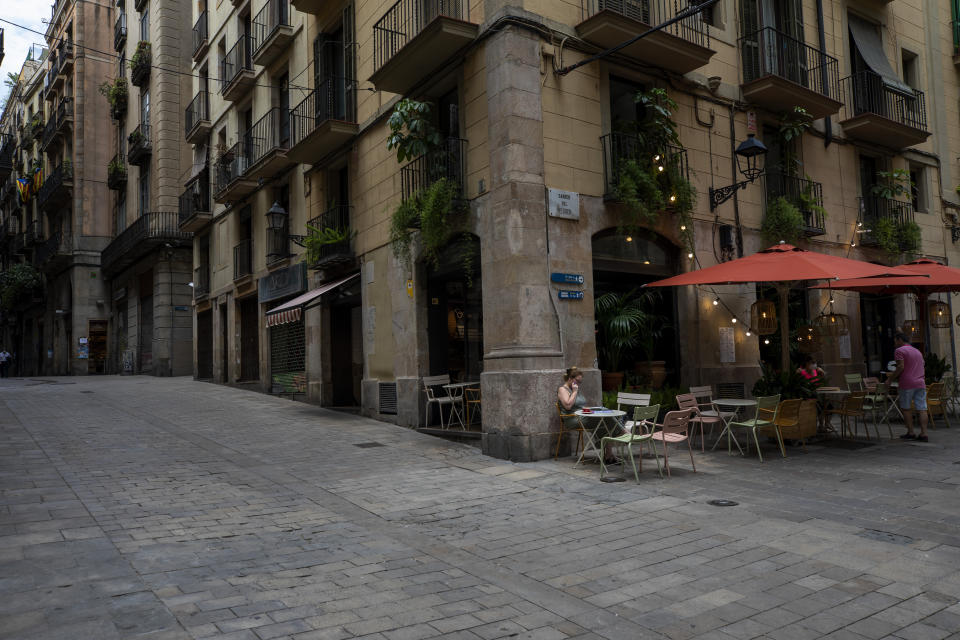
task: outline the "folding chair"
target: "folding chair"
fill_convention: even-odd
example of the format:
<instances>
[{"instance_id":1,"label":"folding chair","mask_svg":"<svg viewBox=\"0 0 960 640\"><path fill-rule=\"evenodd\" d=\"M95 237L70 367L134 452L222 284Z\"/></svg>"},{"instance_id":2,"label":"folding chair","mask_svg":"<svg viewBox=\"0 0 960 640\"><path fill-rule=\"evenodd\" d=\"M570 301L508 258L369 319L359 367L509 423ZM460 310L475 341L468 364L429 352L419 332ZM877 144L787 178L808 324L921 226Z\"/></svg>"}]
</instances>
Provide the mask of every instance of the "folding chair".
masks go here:
<instances>
[{"instance_id":1,"label":"folding chair","mask_svg":"<svg viewBox=\"0 0 960 640\"><path fill-rule=\"evenodd\" d=\"M839 409L831 409L827 411L828 417L834 415L839 415L841 419L841 438L843 438L848 428L850 429L851 437L856 437L857 431L857 419L859 418L864 424L865 435L868 441L870 439L869 434L868 427L865 420L866 416L863 406L866 392L862 391L853 391L850 395L844 398ZM853 418L853 424L850 423L850 418ZM877 429L877 436L879 441L879 432Z\"/></svg>"},{"instance_id":2,"label":"folding chair","mask_svg":"<svg viewBox=\"0 0 960 640\"><path fill-rule=\"evenodd\" d=\"M758 434L761 432L768 433L772 431L776 438L780 448L782 456L786 457L785 448L783 444L782 436L777 422L780 406L780 395L756 397L757 404L753 418L742 421L735 421L728 424L730 428L737 427L749 429L752 433L757 448L759 460L763 462L762 453L760 449ZM747 453L749 453L749 439L747 439Z\"/></svg>"},{"instance_id":3,"label":"folding chair","mask_svg":"<svg viewBox=\"0 0 960 640\"><path fill-rule=\"evenodd\" d=\"M900 420L904 422L904 416L899 406L899 401L898 394L894 388L888 383L882 383L883 392L886 396L886 409L883 417L878 424L887 424L891 439L893 438L891 420L892 416L899 416Z\"/></svg>"},{"instance_id":4,"label":"folding chair","mask_svg":"<svg viewBox=\"0 0 960 640\"><path fill-rule=\"evenodd\" d=\"M617 398L617 410L625 411L629 417L633 408L640 407L649 407L652 394L637 393L619 392ZM632 419L627 419L624 423L624 428L630 431L634 425Z\"/></svg>"},{"instance_id":5,"label":"folding chair","mask_svg":"<svg viewBox=\"0 0 960 640\"><path fill-rule=\"evenodd\" d=\"M555 450L555 460L558 458L559 450L562 439L567 430L565 423L566 419L571 418L576 419L578 425L575 429L578 435L577 447L574 454L577 455L581 449L583 445L584 428L578 417L575 413L566 411L558 401L556 406L560 420L560 428L558 434L557 442Z\"/></svg>"},{"instance_id":6,"label":"folding chair","mask_svg":"<svg viewBox=\"0 0 960 640\"><path fill-rule=\"evenodd\" d=\"M663 423L655 426L660 427L660 431L654 431L651 435L652 439L662 441L664 451L664 466L669 478L671 475L669 464L667 444L686 441L693 469L696 473L695 464L689 438L689 425L695 410L691 408L683 410L669 412L665 415Z\"/></svg>"},{"instance_id":7,"label":"folding chair","mask_svg":"<svg viewBox=\"0 0 960 640\"><path fill-rule=\"evenodd\" d=\"M444 389L445 395L441 396L434 394L434 388L450 384L450 379L449 375L441 375L437 376L423 377L424 390L427 398L425 420L429 421L429 410L431 404L436 404L440 415L441 429L445 429L449 426L455 414L462 423L463 395L451 396L448 391ZM444 425L443 418L443 409L444 405L450 407L447 425Z\"/></svg>"},{"instance_id":8,"label":"folding chair","mask_svg":"<svg viewBox=\"0 0 960 640\"><path fill-rule=\"evenodd\" d=\"M628 433L621 436L613 437L606 436L601 439L601 450L605 450L607 444L621 446L621 456L624 460L623 464L625 469L626 459L630 460L635 476L635 481L639 484L639 472L642 472L642 446L647 443L651 448L657 464L659 475L663 476L662 469L653 442L653 428L660 409L660 404L651 406L636 406L632 418L628 423L634 426ZM632 450L634 444L641 444L639 469ZM601 476L606 476L606 468L603 455L601 458ZM624 448L627 456L622 455Z\"/></svg>"},{"instance_id":9,"label":"folding chair","mask_svg":"<svg viewBox=\"0 0 960 640\"><path fill-rule=\"evenodd\" d=\"M699 416L694 419L706 424L707 423L711 425L710 437L712 436L714 424L724 425L726 421L734 417L737 412L723 411L713 402L713 394L711 386L691 386L689 393L696 398ZM704 449L703 425L701 425L701 438L702 452ZM740 396L724 396L727 397L742 397ZM714 419L720 418L719 422Z\"/></svg>"},{"instance_id":10,"label":"folding chair","mask_svg":"<svg viewBox=\"0 0 960 640\"><path fill-rule=\"evenodd\" d=\"M936 428L934 417L936 415L941 415L945 420L947 427L951 427L946 410L946 405L944 397L945 393L945 385L941 382L929 384L927 391L927 407L929 419L929 427Z\"/></svg>"},{"instance_id":11,"label":"folding chair","mask_svg":"<svg viewBox=\"0 0 960 640\"><path fill-rule=\"evenodd\" d=\"M844 374L844 377L848 390L852 392L857 391L864 391L864 382L860 373L853 373L851 374Z\"/></svg>"}]
</instances>

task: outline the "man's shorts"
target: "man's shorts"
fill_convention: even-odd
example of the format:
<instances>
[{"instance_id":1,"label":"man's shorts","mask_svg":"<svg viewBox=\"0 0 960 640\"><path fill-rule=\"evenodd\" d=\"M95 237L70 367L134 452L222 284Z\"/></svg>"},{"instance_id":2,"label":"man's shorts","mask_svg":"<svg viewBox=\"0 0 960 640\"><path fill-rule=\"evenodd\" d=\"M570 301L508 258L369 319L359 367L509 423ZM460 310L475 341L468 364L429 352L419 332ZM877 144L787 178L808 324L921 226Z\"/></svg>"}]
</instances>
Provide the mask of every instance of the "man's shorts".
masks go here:
<instances>
[{"instance_id":1,"label":"man's shorts","mask_svg":"<svg viewBox=\"0 0 960 640\"><path fill-rule=\"evenodd\" d=\"M915 409L919 411L927 411L926 394L926 388L915 388L913 389L899 389L899 407L904 410ZM913 406L910 405L912 401Z\"/></svg>"}]
</instances>

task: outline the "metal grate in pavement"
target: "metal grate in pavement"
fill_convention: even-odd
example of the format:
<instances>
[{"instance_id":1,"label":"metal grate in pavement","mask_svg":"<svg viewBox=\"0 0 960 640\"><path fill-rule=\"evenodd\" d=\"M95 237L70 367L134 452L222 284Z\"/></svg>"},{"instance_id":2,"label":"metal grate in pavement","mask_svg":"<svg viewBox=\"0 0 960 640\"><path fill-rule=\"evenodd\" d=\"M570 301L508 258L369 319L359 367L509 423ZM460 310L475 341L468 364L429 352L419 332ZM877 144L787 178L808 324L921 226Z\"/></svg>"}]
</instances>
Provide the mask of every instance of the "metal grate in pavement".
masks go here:
<instances>
[{"instance_id":1,"label":"metal grate in pavement","mask_svg":"<svg viewBox=\"0 0 960 640\"><path fill-rule=\"evenodd\" d=\"M872 540L896 544L906 545L914 543L914 539L908 536L901 535L883 531L866 529L856 535Z\"/></svg>"},{"instance_id":2,"label":"metal grate in pavement","mask_svg":"<svg viewBox=\"0 0 960 640\"><path fill-rule=\"evenodd\" d=\"M386 446L381 443L377 442L365 442L363 443L355 443L354 446L360 448L368 448L381 447Z\"/></svg>"}]
</instances>

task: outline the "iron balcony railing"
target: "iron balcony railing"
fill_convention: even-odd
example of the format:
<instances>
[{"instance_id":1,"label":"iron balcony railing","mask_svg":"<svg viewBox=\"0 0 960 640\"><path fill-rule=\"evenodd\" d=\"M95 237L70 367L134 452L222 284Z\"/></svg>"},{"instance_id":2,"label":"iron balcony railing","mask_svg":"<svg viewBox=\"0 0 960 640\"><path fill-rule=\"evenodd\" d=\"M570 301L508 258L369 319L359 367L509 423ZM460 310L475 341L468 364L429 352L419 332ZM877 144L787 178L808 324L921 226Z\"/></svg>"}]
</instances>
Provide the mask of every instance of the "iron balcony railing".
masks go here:
<instances>
[{"instance_id":1,"label":"iron balcony railing","mask_svg":"<svg viewBox=\"0 0 960 640\"><path fill-rule=\"evenodd\" d=\"M276 150L285 150L289 148L290 136L290 112L281 112L280 107L273 107L255 123L245 135L244 138L249 144L251 164L256 164L269 153Z\"/></svg>"},{"instance_id":2,"label":"iron balcony railing","mask_svg":"<svg viewBox=\"0 0 960 640\"><path fill-rule=\"evenodd\" d=\"M194 278L193 282L194 286L194 296L197 297L208 295L210 291L210 269L209 264L204 264L194 269Z\"/></svg>"},{"instance_id":3,"label":"iron balcony railing","mask_svg":"<svg viewBox=\"0 0 960 640\"><path fill-rule=\"evenodd\" d=\"M253 21L253 52L258 51L261 47L273 34L279 27L290 26L290 13L288 0L268 0L266 4L256 16Z\"/></svg>"},{"instance_id":4,"label":"iron balcony railing","mask_svg":"<svg viewBox=\"0 0 960 640\"><path fill-rule=\"evenodd\" d=\"M150 124L142 123L128 135L128 156L130 163L138 165L145 161L150 155L152 151L151 132Z\"/></svg>"},{"instance_id":5,"label":"iron balcony railing","mask_svg":"<svg viewBox=\"0 0 960 640\"><path fill-rule=\"evenodd\" d=\"M14 237L12 245L12 252L15 254L22 254L25 246L25 234L22 232L18 232Z\"/></svg>"},{"instance_id":6,"label":"iron balcony railing","mask_svg":"<svg viewBox=\"0 0 960 640\"><path fill-rule=\"evenodd\" d=\"M194 97L185 110L185 131L189 133L199 121L209 120L209 92L205 91L200 91Z\"/></svg>"},{"instance_id":7,"label":"iron balcony railing","mask_svg":"<svg viewBox=\"0 0 960 640\"><path fill-rule=\"evenodd\" d=\"M237 143L218 157L216 165L216 191L220 192L227 188L233 181L243 176L250 166L250 144L244 140Z\"/></svg>"},{"instance_id":8,"label":"iron balcony railing","mask_svg":"<svg viewBox=\"0 0 960 640\"><path fill-rule=\"evenodd\" d=\"M73 58L74 54L74 45L72 40L64 40L57 49L57 57L61 67L66 60Z\"/></svg>"},{"instance_id":9,"label":"iron balcony railing","mask_svg":"<svg viewBox=\"0 0 960 640\"><path fill-rule=\"evenodd\" d=\"M53 83L59 73L61 62L60 58L56 53L49 55L49 66L44 85L44 94L50 90Z\"/></svg>"},{"instance_id":10,"label":"iron balcony railing","mask_svg":"<svg viewBox=\"0 0 960 640\"><path fill-rule=\"evenodd\" d=\"M128 168L123 154L116 154L108 165L107 182L109 190L120 190L124 188L127 182Z\"/></svg>"},{"instance_id":11,"label":"iron balcony railing","mask_svg":"<svg viewBox=\"0 0 960 640\"><path fill-rule=\"evenodd\" d=\"M127 22L125 13L121 12L115 22L114 31L114 47L117 51L121 50L126 39L127 33Z\"/></svg>"},{"instance_id":12,"label":"iron balcony railing","mask_svg":"<svg viewBox=\"0 0 960 640\"><path fill-rule=\"evenodd\" d=\"M775 172L768 172L763 175L766 183L766 198L767 206L781 196L800 210L804 217L804 233L809 236L825 234L823 205L822 184L808 179Z\"/></svg>"},{"instance_id":13,"label":"iron balcony railing","mask_svg":"<svg viewBox=\"0 0 960 640\"><path fill-rule=\"evenodd\" d=\"M221 93L244 71L253 71L252 64L250 41L249 36L241 36L235 44L226 54L224 58L219 64L221 84Z\"/></svg>"},{"instance_id":14,"label":"iron balcony railing","mask_svg":"<svg viewBox=\"0 0 960 640\"><path fill-rule=\"evenodd\" d=\"M54 138L57 130L57 120L56 115L52 115L48 120L43 130L41 146L42 149L46 150Z\"/></svg>"},{"instance_id":15,"label":"iron balcony railing","mask_svg":"<svg viewBox=\"0 0 960 640\"><path fill-rule=\"evenodd\" d=\"M2 145L0 145L0 173L10 173L13 169L14 150L16 146L16 143L12 136L5 136Z\"/></svg>"},{"instance_id":16,"label":"iron balcony railing","mask_svg":"<svg viewBox=\"0 0 960 640\"><path fill-rule=\"evenodd\" d=\"M241 278L252 274L252 241L247 239L234 246L233 252L234 254L234 281Z\"/></svg>"},{"instance_id":17,"label":"iron balcony railing","mask_svg":"<svg viewBox=\"0 0 960 640\"><path fill-rule=\"evenodd\" d=\"M690 7L691 2L675 0L582 0L582 18L585 20L605 10L654 26L676 17L678 13ZM707 27L699 13L664 27L662 31L704 47L709 47L710 41Z\"/></svg>"},{"instance_id":18,"label":"iron balcony railing","mask_svg":"<svg viewBox=\"0 0 960 640\"><path fill-rule=\"evenodd\" d=\"M43 241L43 236L42 223L38 220L31 220L27 225L24 237L24 245L29 246Z\"/></svg>"},{"instance_id":19,"label":"iron balcony railing","mask_svg":"<svg viewBox=\"0 0 960 640\"><path fill-rule=\"evenodd\" d=\"M431 22L440 16L469 21L469 0L399 0L391 6L380 20L375 23L373 31L374 39L375 72L378 70L404 46L413 39Z\"/></svg>"},{"instance_id":20,"label":"iron balcony railing","mask_svg":"<svg viewBox=\"0 0 960 640\"><path fill-rule=\"evenodd\" d=\"M57 123L58 127L63 124L67 118L72 118L74 113L73 98L68 96L63 96L59 101L57 109Z\"/></svg>"},{"instance_id":21,"label":"iron balcony railing","mask_svg":"<svg viewBox=\"0 0 960 640\"><path fill-rule=\"evenodd\" d=\"M322 245L319 250L313 265L317 266L341 259L353 259L353 253L349 237L351 216L353 207L349 205L340 205L332 208L319 216L308 221L308 235L321 232L325 229L332 229L340 233L345 233L348 238L341 242Z\"/></svg>"},{"instance_id":22,"label":"iron balcony railing","mask_svg":"<svg viewBox=\"0 0 960 640\"><path fill-rule=\"evenodd\" d=\"M54 257L58 255L69 253L68 243L66 241L67 237L60 231L54 233L41 245L36 250L35 260L38 265L42 265L47 263Z\"/></svg>"},{"instance_id":23,"label":"iron balcony railing","mask_svg":"<svg viewBox=\"0 0 960 640\"><path fill-rule=\"evenodd\" d=\"M901 91L888 85L879 74L871 72L863 72L846 77L843 82L845 96L844 119L848 119L865 114L875 114L911 128L926 131L927 125L924 93L918 90L913 90L909 93Z\"/></svg>"},{"instance_id":24,"label":"iron balcony railing","mask_svg":"<svg viewBox=\"0 0 960 640\"><path fill-rule=\"evenodd\" d=\"M291 111L291 146L298 144L317 127L327 120L336 120L354 123L356 119L356 82L345 78L331 77L325 80Z\"/></svg>"},{"instance_id":25,"label":"iron balcony railing","mask_svg":"<svg viewBox=\"0 0 960 640\"><path fill-rule=\"evenodd\" d=\"M185 190L179 197L179 222L182 224L198 213L211 213L211 206L209 176L209 168L204 168L197 177Z\"/></svg>"},{"instance_id":26,"label":"iron balcony railing","mask_svg":"<svg viewBox=\"0 0 960 640\"><path fill-rule=\"evenodd\" d=\"M834 100L840 101L839 63L837 59L786 34L768 26L740 39L740 44L745 84L769 75L781 77Z\"/></svg>"},{"instance_id":27,"label":"iron balcony railing","mask_svg":"<svg viewBox=\"0 0 960 640\"><path fill-rule=\"evenodd\" d=\"M201 13L197 21L193 27L193 54L195 57L199 50L208 39L208 13L205 9Z\"/></svg>"},{"instance_id":28,"label":"iron balcony railing","mask_svg":"<svg viewBox=\"0 0 960 640\"><path fill-rule=\"evenodd\" d=\"M42 207L50 198L54 194L68 182L72 181L72 165L67 163L61 163L47 176L39 190L38 197L38 202Z\"/></svg>"},{"instance_id":29,"label":"iron balcony railing","mask_svg":"<svg viewBox=\"0 0 960 640\"><path fill-rule=\"evenodd\" d=\"M466 169L466 156L467 140L453 137L446 139L440 148L423 155L413 160L401 169L402 196L403 200L409 199L441 179L445 178L452 181L456 186L458 195L462 197L465 191Z\"/></svg>"},{"instance_id":30,"label":"iron balcony railing","mask_svg":"<svg viewBox=\"0 0 960 640\"><path fill-rule=\"evenodd\" d=\"M601 137L605 191L603 196L608 200L616 197L621 172L627 162L632 160L643 163L652 162L658 156L659 166L677 170L682 177L689 180L689 169L686 149L668 145L664 150L651 150L638 135L634 134L614 132Z\"/></svg>"},{"instance_id":31,"label":"iron balcony railing","mask_svg":"<svg viewBox=\"0 0 960 640\"><path fill-rule=\"evenodd\" d=\"M132 84L139 87L143 87L148 82L150 74L152 61L152 47L150 42L142 40L138 43L134 57L131 61L131 68L130 75Z\"/></svg>"},{"instance_id":32,"label":"iron balcony railing","mask_svg":"<svg viewBox=\"0 0 960 640\"><path fill-rule=\"evenodd\" d=\"M137 251L144 252L149 250L151 245L149 241L174 241L189 240L193 237L191 233L179 230L178 212L148 212L143 214L117 236L101 253L101 266L104 271L108 271L126 257Z\"/></svg>"},{"instance_id":33,"label":"iron balcony railing","mask_svg":"<svg viewBox=\"0 0 960 640\"><path fill-rule=\"evenodd\" d=\"M859 209L858 222L858 228L861 232L861 243L867 245L877 244L877 240L872 229L879 219L888 220L897 228L915 219L911 202L899 201L878 196L863 196L858 198Z\"/></svg>"}]
</instances>

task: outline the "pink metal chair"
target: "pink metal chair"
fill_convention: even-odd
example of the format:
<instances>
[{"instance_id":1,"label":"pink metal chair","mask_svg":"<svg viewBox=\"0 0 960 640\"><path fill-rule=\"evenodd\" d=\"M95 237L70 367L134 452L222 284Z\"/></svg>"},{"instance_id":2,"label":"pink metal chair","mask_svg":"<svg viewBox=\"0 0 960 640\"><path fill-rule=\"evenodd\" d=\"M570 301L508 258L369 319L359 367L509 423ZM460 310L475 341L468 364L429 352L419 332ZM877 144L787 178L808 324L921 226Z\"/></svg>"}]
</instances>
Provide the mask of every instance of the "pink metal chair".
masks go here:
<instances>
[{"instance_id":1,"label":"pink metal chair","mask_svg":"<svg viewBox=\"0 0 960 640\"><path fill-rule=\"evenodd\" d=\"M710 425L711 434L715 425L724 426L724 423L718 411L709 411L705 412L700 408L703 406L713 406L712 403L709 405L701 405L698 401L697 397L692 393L677 395L676 399L679 409L695 409L691 419L693 426L692 431L699 425L702 452L705 452L705 437L704 426Z\"/></svg>"},{"instance_id":2,"label":"pink metal chair","mask_svg":"<svg viewBox=\"0 0 960 640\"><path fill-rule=\"evenodd\" d=\"M691 408L666 413L662 424L655 426L660 429L655 431L650 439L662 441L664 450L664 465L667 471L668 477L671 475L668 458L667 443L673 443L677 444L686 440L693 470L696 473L695 464L689 439L690 422L695 410Z\"/></svg>"}]
</instances>

